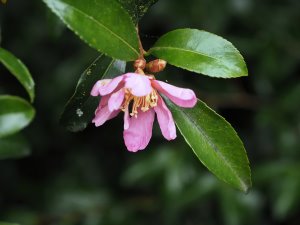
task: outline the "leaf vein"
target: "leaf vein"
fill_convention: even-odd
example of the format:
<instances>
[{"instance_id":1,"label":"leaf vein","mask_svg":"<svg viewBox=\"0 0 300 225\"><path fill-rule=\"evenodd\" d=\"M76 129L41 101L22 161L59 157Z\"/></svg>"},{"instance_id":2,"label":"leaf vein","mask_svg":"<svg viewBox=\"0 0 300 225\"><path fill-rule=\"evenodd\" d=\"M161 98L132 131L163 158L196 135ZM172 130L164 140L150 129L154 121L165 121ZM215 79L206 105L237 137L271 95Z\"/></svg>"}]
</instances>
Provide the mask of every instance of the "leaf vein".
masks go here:
<instances>
[{"instance_id":1,"label":"leaf vein","mask_svg":"<svg viewBox=\"0 0 300 225\"><path fill-rule=\"evenodd\" d=\"M68 5L69 7L73 9L79 13L80 13L86 17L90 19L100 26L102 27L109 32L118 39L126 45L135 53L138 55L139 55L138 51L133 47L125 40L121 37L119 36L114 32L106 26L98 21L98 20L95 19L91 16L90 16L81 10L71 5Z\"/></svg>"},{"instance_id":2,"label":"leaf vein","mask_svg":"<svg viewBox=\"0 0 300 225\"><path fill-rule=\"evenodd\" d=\"M223 63L222 62L220 59L207 54L202 53L195 51L187 49L180 48L174 47L154 47L152 48L151 48L150 52L156 49L165 49L181 51L192 53L198 55L204 56L208 58L210 58L218 62L225 67L230 70L230 68L226 65Z\"/></svg>"},{"instance_id":3,"label":"leaf vein","mask_svg":"<svg viewBox=\"0 0 300 225\"><path fill-rule=\"evenodd\" d=\"M191 121L193 126L197 128L198 128L199 131L203 136L210 146L214 149L216 153L225 163L230 169L233 173L239 180L242 187L243 185L244 189L247 189L247 185L242 181L242 179L236 172L225 157L222 155L219 149L213 142L205 132L202 127L197 124L196 121L189 116L188 113L183 110L180 110L183 114L189 118L189 121Z\"/></svg>"}]
</instances>

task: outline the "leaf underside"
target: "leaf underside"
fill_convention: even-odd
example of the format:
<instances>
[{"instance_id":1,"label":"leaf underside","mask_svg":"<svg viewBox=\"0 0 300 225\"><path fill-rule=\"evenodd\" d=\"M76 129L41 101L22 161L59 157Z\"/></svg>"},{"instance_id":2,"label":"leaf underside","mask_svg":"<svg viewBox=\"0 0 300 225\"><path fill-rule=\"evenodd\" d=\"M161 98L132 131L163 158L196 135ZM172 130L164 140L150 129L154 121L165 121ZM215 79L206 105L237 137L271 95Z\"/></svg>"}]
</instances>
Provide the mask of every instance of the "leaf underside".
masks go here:
<instances>
[{"instance_id":1,"label":"leaf underside","mask_svg":"<svg viewBox=\"0 0 300 225\"><path fill-rule=\"evenodd\" d=\"M71 98L66 105L66 106L59 122L70 131L75 132L79 131L84 130L94 117L94 113L96 108L99 103L99 98L91 96L90 92L93 86L98 80L106 78L111 78L118 75L125 73L126 62L112 59L102 54L95 60L81 76L80 80L78 82L75 92Z\"/></svg>"}]
</instances>

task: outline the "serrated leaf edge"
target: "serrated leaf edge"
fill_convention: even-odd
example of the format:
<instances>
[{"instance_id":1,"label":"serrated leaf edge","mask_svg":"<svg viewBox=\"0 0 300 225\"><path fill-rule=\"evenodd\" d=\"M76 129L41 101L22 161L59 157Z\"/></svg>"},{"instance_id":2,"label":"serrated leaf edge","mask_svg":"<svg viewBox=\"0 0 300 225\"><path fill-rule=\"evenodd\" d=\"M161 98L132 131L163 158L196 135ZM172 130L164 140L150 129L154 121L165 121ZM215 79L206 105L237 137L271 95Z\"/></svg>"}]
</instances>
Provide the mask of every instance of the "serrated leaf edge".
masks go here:
<instances>
[{"instance_id":1,"label":"serrated leaf edge","mask_svg":"<svg viewBox=\"0 0 300 225\"><path fill-rule=\"evenodd\" d=\"M122 38L117 35L112 31L104 25L99 22L92 17L86 14L80 10L71 5L66 4L64 3L60 3L65 5L68 7L72 8L82 14L88 18L89 18L94 22L98 24L108 31L120 40L132 50L138 56L135 58L138 58L139 54L139 52L132 46L126 41ZM50 8L52 12L60 18L68 28L74 32L77 36L90 46L90 47L95 49L95 47L92 45L81 35L74 29L73 29L71 25L69 25L63 17L58 13L57 13L55 8L51 6L47 3L47 0L43 0L46 5ZM122 60L131 61L127 59L118 58L113 56L112 56L107 53L102 50L104 49L96 49L97 51L101 52L110 57L114 59L118 59ZM124 11L125 12L129 15L125 9L121 6L120 6ZM131 60L135 60L132 58ZM130 19L132 22L131 18Z\"/></svg>"},{"instance_id":2,"label":"serrated leaf edge","mask_svg":"<svg viewBox=\"0 0 300 225\"><path fill-rule=\"evenodd\" d=\"M244 64L246 65L244 58L241 54L240 52L231 42L220 36L204 30L201 30L189 28L180 28L182 29L177 29L169 32L165 34L161 37L159 39L163 38L164 37L172 32L190 30L194 31L198 31L210 34L217 37L230 44L233 49L239 56ZM176 49L188 52L191 52L198 55L203 55L203 56L211 58L217 61L221 61L219 59L207 54L200 53L195 51L189 50L173 47L166 46L164 47L155 47L156 44L159 40L154 44L154 47L150 48L147 52L147 54L151 54L155 56L157 56L156 55L152 53L156 49L163 48ZM247 66L245 66L246 73L241 75L231 76L227 76L211 75L204 73L200 73L201 74L215 78L219 78L228 79L233 78L244 77L248 76L248 71ZM200 72L199 71L187 68L183 66L177 65L174 63L167 62L170 64L179 68L189 71L197 73L198 73Z\"/></svg>"},{"instance_id":3,"label":"serrated leaf edge","mask_svg":"<svg viewBox=\"0 0 300 225\"><path fill-rule=\"evenodd\" d=\"M220 158L222 158L225 163L240 182L241 191L248 192L248 189L252 186L251 177L250 163L247 157L246 156L247 163L247 167L249 174L249 184L248 186L245 182L243 178L242 178L238 175L224 156L220 154L220 152L210 139L205 133L201 127L198 128L207 141L215 151ZM225 118L218 114L212 109L205 104L205 103L198 99L201 103L202 103L215 114L224 122L230 127L232 128L237 139L240 143L243 148L244 153L246 154L246 151L243 144L238 135L234 129L229 122L225 120ZM187 139L180 128L175 120L176 125L186 142L190 147L193 151L194 153L204 166L214 174L215 174L206 164L206 163L201 160L196 153L196 152ZM178 110L179 110L187 116L186 112L179 107L175 105L177 111ZM217 177L229 184L231 184L218 175L216 174ZM194 120L190 120L194 126L198 127L195 121Z\"/></svg>"}]
</instances>

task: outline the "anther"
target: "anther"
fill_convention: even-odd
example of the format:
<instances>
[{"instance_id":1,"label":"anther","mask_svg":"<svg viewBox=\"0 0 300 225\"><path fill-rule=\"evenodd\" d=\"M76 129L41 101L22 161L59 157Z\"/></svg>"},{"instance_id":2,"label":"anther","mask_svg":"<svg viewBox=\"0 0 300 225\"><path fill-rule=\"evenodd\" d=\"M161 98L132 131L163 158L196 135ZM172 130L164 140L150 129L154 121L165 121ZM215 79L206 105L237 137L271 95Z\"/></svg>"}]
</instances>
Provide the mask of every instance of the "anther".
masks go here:
<instances>
[{"instance_id":1,"label":"anther","mask_svg":"<svg viewBox=\"0 0 300 225\"><path fill-rule=\"evenodd\" d=\"M157 106L158 96L157 92L154 90L149 94L145 96L141 97L133 96L128 89L125 89L125 100L121 107L119 108L123 111L128 110L128 107L131 101L133 102L131 111L130 116L135 117L137 117L138 113L138 112L139 107L141 111L144 112L148 111L149 109L154 107Z\"/></svg>"}]
</instances>

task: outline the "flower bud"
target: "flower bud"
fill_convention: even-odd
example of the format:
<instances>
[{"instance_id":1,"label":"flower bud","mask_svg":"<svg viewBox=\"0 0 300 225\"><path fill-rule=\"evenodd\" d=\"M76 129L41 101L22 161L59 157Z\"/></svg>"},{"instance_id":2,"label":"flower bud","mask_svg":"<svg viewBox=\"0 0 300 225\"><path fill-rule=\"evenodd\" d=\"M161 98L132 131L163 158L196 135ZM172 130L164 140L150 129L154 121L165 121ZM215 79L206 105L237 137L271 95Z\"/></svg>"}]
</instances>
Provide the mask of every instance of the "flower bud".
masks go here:
<instances>
[{"instance_id":1,"label":"flower bud","mask_svg":"<svg viewBox=\"0 0 300 225\"><path fill-rule=\"evenodd\" d=\"M161 59L157 59L155 60L154 60L146 64L146 67L147 71L154 73L157 73L163 71L165 69L167 62Z\"/></svg>"},{"instance_id":2,"label":"flower bud","mask_svg":"<svg viewBox=\"0 0 300 225\"><path fill-rule=\"evenodd\" d=\"M141 70L145 69L146 65L146 61L143 59L139 59L135 61L134 63L134 67L137 71L137 69L143 69Z\"/></svg>"}]
</instances>

